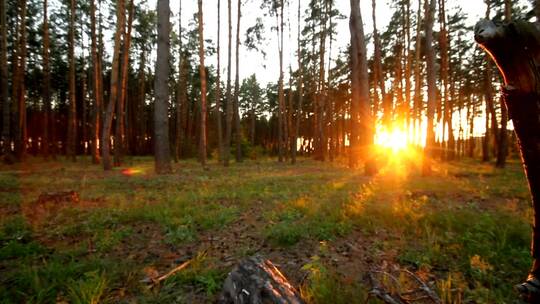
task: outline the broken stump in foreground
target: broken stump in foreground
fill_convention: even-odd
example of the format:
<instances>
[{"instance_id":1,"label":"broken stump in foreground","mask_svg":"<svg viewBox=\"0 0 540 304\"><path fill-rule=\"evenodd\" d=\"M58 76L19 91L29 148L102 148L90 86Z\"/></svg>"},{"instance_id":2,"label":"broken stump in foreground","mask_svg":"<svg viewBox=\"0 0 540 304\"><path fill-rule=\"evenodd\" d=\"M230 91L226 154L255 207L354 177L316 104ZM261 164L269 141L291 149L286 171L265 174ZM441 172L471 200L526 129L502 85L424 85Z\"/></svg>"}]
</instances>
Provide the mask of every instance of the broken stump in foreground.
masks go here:
<instances>
[{"instance_id":1,"label":"broken stump in foreground","mask_svg":"<svg viewBox=\"0 0 540 304\"><path fill-rule=\"evenodd\" d=\"M223 290L219 300L219 304L261 304L265 303L282 304L300 304L304 303L301 299L297 290L293 287L272 262L259 256L253 256L244 260L230 272L224 283Z\"/></svg>"}]
</instances>

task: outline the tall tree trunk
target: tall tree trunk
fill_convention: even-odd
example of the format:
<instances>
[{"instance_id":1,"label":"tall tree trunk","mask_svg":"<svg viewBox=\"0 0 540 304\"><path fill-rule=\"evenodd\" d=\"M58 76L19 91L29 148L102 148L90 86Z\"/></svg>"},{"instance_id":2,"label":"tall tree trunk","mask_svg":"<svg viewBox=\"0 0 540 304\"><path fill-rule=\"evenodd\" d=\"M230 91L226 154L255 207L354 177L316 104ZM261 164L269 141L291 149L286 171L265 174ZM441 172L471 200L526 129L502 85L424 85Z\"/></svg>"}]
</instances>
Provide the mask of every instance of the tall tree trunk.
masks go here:
<instances>
[{"instance_id":1,"label":"tall tree trunk","mask_svg":"<svg viewBox=\"0 0 540 304\"><path fill-rule=\"evenodd\" d=\"M0 32L1 38L0 53L0 89L1 87L0 97L2 105L2 131L1 135L2 147L2 152L7 153L11 151L10 138L10 106L8 92L8 76L7 53L7 28L6 17L7 13L6 0L0 0Z\"/></svg>"},{"instance_id":2,"label":"tall tree trunk","mask_svg":"<svg viewBox=\"0 0 540 304\"><path fill-rule=\"evenodd\" d=\"M72 161L76 161L77 147L77 128L76 95L75 60L75 56L74 52L75 48L75 0L70 0L70 8L69 31L68 37L69 51L68 55L69 59L69 105L68 118L67 137L66 154Z\"/></svg>"},{"instance_id":3,"label":"tall tree trunk","mask_svg":"<svg viewBox=\"0 0 540 304\"><path fill-rule=\"evenodd\" d=\"M277 40L278 44L279 64L280 68L279 69L278 92L278 161L282 163L284 156L284 144L283 140L284 130L284 121L283 117L284 113L284 89L283 54L283 29L284 25L283 16L283 9L284 5L283 0L279 0L279 8L276 8L277 34L278 35Z\"/></svg>"},{"instance_id":4,"label":"tall tree trunk","mask_svg":"<svg viewBox=\"0 0 540 304\"><path fill-rule=\"evenodd\" d=\"M411 82L412 64L413 57L411 55L411 13L411 9L410 0L406 0L403 5L405 6L404 22L405 42L404 44L406 53L405 54L405 71L404 75L405 79L405 97L403 106L404 124L403 122L406 132L407 142L411 142L410 134L409 129L410 131L411 97L411 92L412 86Z\"/></svg>"},{"instance_id":5,"label":"tall tree trunk","mask_svg":"<svg viewBox=\"0 0 540 304\"><path fill-rule=\"evenodd\" d=\"M432 43L435 5L435 0L425 0L425 30L426 38L425 36L426 48L427 79L428 91L427 116L427 122L426 139L424 151L422 170L423 175L431 175L431 158L433 155L435 144L434 121L434 117L436 102L436 88L435 55Z\"/></svg>"},{"instance_id":6,"label":"tall tree trunk","mask_svg":"<svg viewBox=\"0 0 540 304\"><path fill-rule=\"evenodd\" d=\"M373 106L374 124L376 125L378 110L381 98L383 101L385 94L386 96L384 81L382 76L381 55L380 41L379 34L377 29L376 16L376 0L372 0L372 13L373 31L374 51L373 74L373 98L374 108ZM379 87L381 94L379 97L378 87Z\"/></svg>"},{"instance_id":7,"label":"tall tree trunk","mask_svg":"<svg viewBox=\"0 0 540 304\"><path fill-rule=\"evenodd\" d=\"M205 68L204 47L204 42L203 13L202 0L198 0L198 20L199 42L199 70L201 82L201 108L200 131L200 139L199 148L200 160L203 167L207 166L206 165L206 142L206 117L207 113L206 94L207 89L206 86L206 72Z\"/></svg>"},{"instance_id":8,"label":"tall tree trunk","mask_svg":"<svg viewBox=\"0 0 540 304\"><path fill-rule=\"evenodd\" d=\"M96 32L95 0L91 0L91 35L92 43L91 41L92 72L93 112L93 128L91 152L92 156L92 162L95 164L99 164L100 160L99 149L99 141L101 118L101 109L103 101L103 94L102 84L103 80L100 67L98 52Z\"/></svg>"},{"instance_id":9,"label":"tall tree trunk","mask_svg":"<svg viewBox=\"0 0 540 304\"><path fill-rule=\"evenodd\" d=\"M299 136L300 127L301 119L303 115L302 109L303 105L303 71L302 58L301 33L301 1L298 1L298 7L297 44L298 76L297 83L298 103L296 111L295 128L294 134L292 142L291 160L292 164L296 163L297 144Z\"/></svg>"},{"instance_id":10,"label":"tall tree trunk","mask_svg":"<svg viewBox=\"0 0 540 304\"><path fill-rule=\"evenodd\" d=\"M351 12L349 22L349 26L351 37L351 89L350 112L350 118L349 159L349 168L356 168L358 164L359 144L359 134L360 127L358 123L359 119L359 111L361 99L360 77L357 76L360 74L360 58L358 55L360 48L358 37L361 25L359 0L350 0Z\"/></svg>"},{"instance_id":11,"label":"tall tree trunk","mask_svg":"<svg viewBox=\"0 0 540 304\"><path fill-rule=\"evenodd\" d=\"M488 54L486 54L486 64L484 84L484 93L486 100L486 112L490 114L485 116L491 118L491 120L486 122L486 135L485 140L487 143L488 149L489 151L491 140L493 143L493 151L496 151L498 144L498 127L496 114L493 97L492 78L492 64L490 58ZM486 14L486 19L490 18L491 1L486 0L487 5ZM489 161L489 154L486 153L487 157L484 157L484 161ZM489 126L489 122L491 123L491 129Z\"/></svg>"},{"instance_id":12,"label":"tall tree trunk","mask_svg":"<svg viewBox=\"0 0 540 304\"><path fill-rule=\"evenodd\" d=\"M224 150L223 143L223 131L221 109L221 63L220 59L221 41L220 37L221 23L221 0L218 0L218 13L217 36L217 77L216 82L215 101L216 99L215 112L217 129L218 147L218 161L222 161L223 157Z\"/></svg>"},{"instance_id":13,"label":"tall tree trunk","mask_svg":"<svg viewBox=\"0 0 540 304\"><path fill-rule=\"evenodd\" d=\"M85 40L81 39L81 49L82 53L81 60L81 67L80 84L81 92L80 94L81 98L80 102L81 106L81 134L80 141L78 141L82 143L83 153L81 154L85 155L87 151L86 150L86 146L88 138L87 137L87 133L88 111L86 94L87 94L87 72L85 61L86 56L85 51L84 41ZM83 22L80 23L81 29L81 34L83 30Z\"/></svg>"},{"instance_id":14,"label":"tall tree trunk","mask_svg":"<svg viewBox=\"0 0 540 304\"><path fill-rule=\"evenodd\" d=\"M325 105L326 101L325 90L325 52L326 48L327 22L328 11L326 5L323 13L322 10L322 4L321 6L320 42L319 47L319 73L317 83L317 89L315 101L317 104L317 133L316 158L319 160L324 161L327 154L327 149L326 136L324 128L325 122Z\"/></svg>"},{"instance_id":15,"label":"tall tree trunk","mask_svg":"<svg viewBox=\"0 0 540 304\"><path fill-rule=\"evenodd\" d=\"M182 11L182 5L180 1L179 5L178 32L179 47L178 45L178 80L176 86L176 108L175 131L175 148L174 159L177 163L181 156L183 135L183 129L182 124L183 120L182 113L182 100L181 93L182 95L181 86L181 81L183 60L182 55L182 17L181 19ZM219 45L218 48L219 51Z\"/></svg>"},{"instance_id":16,"label":"tall tree trunk","mask_svg":"<svg viewBox=\"0 0 540 304\"><path fill-rule=\"evenodd\" d=\"M116 121L114 149L114 166L122 166L122 157L125 152L126 144L125 122L126 112L127 90L127 85L129 74L129 54L134 10L134 5L133 0L130 0L128 11L127 31L123 29L122 34L123 46L121 54L122 54L122 61L120 65L120 88L118 92Z\"/></svg>"},{"instance_id":17,"label":"tall tree trunk","mask_svg":"<svg viewBox=\"0 0 540 304\"><path fill-rule=\"evenodd\" d=\"M20 1L19 5L20 9L20 19L18 39L18 49L17 53L19 57L17 65L17 79L15 82L14 88L16 91L15 98L13 98L16 105L18 117L15 142L15 152L18 160L22 160L25 156L26 152L26 145L27 137L26 130L27 126L26 121L26 107L25 84L26 58L26 18L27 8L26 1Z\"/></svg>"},{"instance_id":18,"label":"tall tree trunk","mask_svg":"<svg viewBox=\"0 0 540 304\"><path fill-rule=\"evenodd\" d=\"M50 99L50 86L51 80L50 76L49 53L49 37L48 14L48 1L44 0L43 7L43 70L44 74L42 90L43 106L44 110L43 125L42 152L46 160L49 156L49 152L50 138L49 133L51 104ZM5 0L0 0L2 2Z\"/></svg>"},{"instance_id":19,"label":"tall tree trunk","mask_svg":"<svg viewBox=\"0 0 540 304\"><path fill-rule=\"evenodd\" d=\"M240 39L240 31L241 9L242 4L240 0L238 0L237 7L237 17L236 40L236 67L235 80L234 103L234 113L235 131L236 153L235 157L237 162L242 162L242 152L241 148L242 134L241 124L239 110L239 73L239 67L240 69L239 61Z\"/></svg>"},{"instance_id":20,"label":"tall tree trunk","mask_svg":"<svg viewBox=\"0 0 540 304\"><path fill-rule=\"evenodd\" d=\"M154 138L155 160L155 169L157 174L166 174L172 171L170 160L169 138L168 115L169 93L168 81L169 75L169 56L170 36L169 38L170 29L169 14L170 16L169 0L158 0L157 12L158 28L157 58L156 62L154 92L155 90L154 119Z\"/></svg>"},{"instance_id":21,"label":"tall tree trunk","mask_svg":"<svg viewBox=\"0 0 540 304\"><path fill-rule=\"evenodd\" d=\"M368 71L367 52L364 31L359 2L359 0L355 1L356 2L351 14L354 14L356 21L354 40L356 40L356 52L353 52L353 57L357 57L357 64L358 68L357 73L353 73L353 77L358 77L359 104L358 109L359 110L358 117L360 120L359 132L360 130L359 149L360 155L364 161L364 169L366 175L372 175L376 173L375 163L372 157L372 148L374 135L369 94L369 80Z\"/></svg>"},{"instance_id":22,"label":"tall tree trunk","mask_svg":"<svg viewBox=\"0 0 540 304\"><path fill-rule=\"evenodd\" d=\"M444 107L443 120L443 124L445 124L448 135L447 144L449 149L442 150L441 157L445 159L453 160L454 156L452 118L453 107L449 92L449 75L448 42L447 26L446 21L445 0L439 0L439 25L440 23L439 41L441 56L441 80L443 93L442 94ZM444 147L444 133L441 142L442 142Z\"/></svg>"},{"instance_id":23,"label":"tall tree trunk","mask_svg":"<svg viewBox=\"0 0 540 304\"><path fill-rule=\"evenodd\" d=\"M473 158L474 156L475 147L474 128L474 118L476 115L475 107L473 103L473 100L471 96L469 96L468 101L468 106L467 115L469 122L469 132L468 145L468 149L467 154L469 158Z\"/></svg>"},{"instance_id":24,"label":"tall tree trunk","mask_svg":"<svg viewBox=\"0 0 540 304\"><path fill-rule=\"evenodd\" d=\"M482 140L482 161L485 162L489 161L490 157L489 152L489 133L490 135L489 128L490 114L489 110L488 101L488 97L484 96L485 109L484 114L485 112L485 131L484 136Z\"/></svg>"},{"instance_id":25,"label":"tall tree trunk","mask_svg":"<svg viewBox=\"0 0 540 304\"><path fill-rule=\"evenodd\" d=\"M121 38L125 22L125 9L124 0L117 0L117 17L116 32L114 38L114 48L111 72L111 83L109 93L109 102L105 114L104 121L101 144L102 144L102 158L104 170L112 170L112 163L110 157L110 147L112 123L118 96L118 91L119 69ZM164 55L159 53L157 58L159 63L161 59L159 55Z\"/></svg>"},{"instance_id":26,"label":"tall tree trunk","mask_svg":"<svg viewBox=\"0 0 540 304\"><path fill-rule=\"evenodd\" d=\"M233 114L233 109L231 89L231 74L232 64L231 60L232 54L232 13L231 0L228 0L228 50L227 77L226 100L226 132L225 137L223 163L225 167L229 166L230 150L232 130Z\"/></svg>"},{"instance_id":27,"label":"tall tree trunk","mask_svg":"<svg viewBox=\"0 0 540 304\"><path fill-rule=\"evenodd\" d=\"M135 141L135 150L137 154L144 154L144 149L146 134L146 118L145 107L146 85L145 67L146 61L146 49L142 48L139 62L138 81L138 91L137 102L136 107L134 111L135 117L135 122L134 126L136 130Z\"/></svg>"},{"instance_id":28,"label":"tall tree trunk","mask_svg":"<svg viewBox=\"0 0 540 304\"><path fill-rule=\"evenodd\" d=\"M414 81L415 85L414 92L413 116L414 122L413 127L415 140L415 144L420 144L421 137L420 133L422 104L422 95L423 79L421 76L422 62L420 61L422 48L421 43L421 36L422 14L422 0L419 0L418 3L416 36L415 45L414 77Z\"/></svg>"}]
</instances>

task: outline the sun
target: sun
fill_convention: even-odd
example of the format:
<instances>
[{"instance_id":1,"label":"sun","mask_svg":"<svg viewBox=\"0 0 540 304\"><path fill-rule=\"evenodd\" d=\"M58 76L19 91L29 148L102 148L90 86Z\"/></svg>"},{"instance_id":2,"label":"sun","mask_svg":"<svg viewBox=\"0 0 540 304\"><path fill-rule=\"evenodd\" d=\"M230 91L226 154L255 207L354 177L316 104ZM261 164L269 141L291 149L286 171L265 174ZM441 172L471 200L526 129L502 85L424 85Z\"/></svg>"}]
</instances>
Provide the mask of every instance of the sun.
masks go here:
<instances>
[{"instance_id":1,"label":"sun","mask_svg":"<svg viewBox=\"0 0 540 304\"><path fill-rule=\"evenodd\" d=\"M386 129L380 130L375 136L375 144L380 147L391 150L394 152L398 152L402 151L406 149L408 145L407 138L407 134L405 130L398 128L393 128L389 130Z\"/></svg>"}]
</instances>

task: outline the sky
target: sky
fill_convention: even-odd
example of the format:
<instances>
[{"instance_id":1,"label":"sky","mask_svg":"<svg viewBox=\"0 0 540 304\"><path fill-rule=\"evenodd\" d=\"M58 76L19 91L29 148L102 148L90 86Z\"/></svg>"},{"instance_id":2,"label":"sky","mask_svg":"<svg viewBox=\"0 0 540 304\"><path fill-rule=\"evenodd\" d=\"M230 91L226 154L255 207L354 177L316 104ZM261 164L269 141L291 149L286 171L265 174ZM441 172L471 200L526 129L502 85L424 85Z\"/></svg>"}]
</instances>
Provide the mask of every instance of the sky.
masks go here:
<instances>
[{"instance_id":1,"label":"sky","mask_svg":"<svg viewBox=\"0 0 540 304\"><path fill-rule=\"evenodd\" d=\"M275 18L265 15L265 11L260 8L260 0L242 0L241 41L245 40L244 33L247 28L254 25L257 17L263 18L265 25L265 37L264 48L267 54L265 60L261 54L254 51L249 51L241 47L240 52L240 80L252 74L256 74L260 83L276 82L279 75L279 66L276 33L270 29L275 23ZM301 1L302 13L307 7L309 0L290 0L291 10L285 10L285 23L289 18L292 24L291 33L291 39L289 39L288 28L285 29L284 58L285 70L287 70L290 61L293 69L297 66L295 57L297 28L297 15L298 1ZM335 58L338 51L347 47L350 41L348 18L350 14L350 2L346 0L335 0L335 6L346 18L338 21L336 39L333 43L332 52L329 56ZM483 16L486 8L483 0L451 0L446 2L447 9L452 10L458 6L468 15L468 24L472 25ZM204 24L204 33L205 39L211 39L215 45L217 41L217 6L218 0L203 0ZM225 73L227 50L227 0L221 0L221 43L222 75L226 75ZM388 2L377 0L376 7L377 27L381 33L387 25L391 17L392 11ZM197 1L193 0L189 1L182 0L182 27L187 27L189 22L197 11ZM373 27L371 16L371 0L360 0L365 34L372 33ZM180 0L170 0L172 15L173 28L177 28ZM237 0L232 0L233 36L233 48L235 40L236 24ZM217 57L213 56L206 59L207 64L217 66ZM411 0L411 6L416 9L418 5L416 0ZM150 0L148 6L152 7L156 5L156 0ZM473 39L472 32L467 39ZM233 65L235 60L233 51Z\"/></svg>"}]
</instances>

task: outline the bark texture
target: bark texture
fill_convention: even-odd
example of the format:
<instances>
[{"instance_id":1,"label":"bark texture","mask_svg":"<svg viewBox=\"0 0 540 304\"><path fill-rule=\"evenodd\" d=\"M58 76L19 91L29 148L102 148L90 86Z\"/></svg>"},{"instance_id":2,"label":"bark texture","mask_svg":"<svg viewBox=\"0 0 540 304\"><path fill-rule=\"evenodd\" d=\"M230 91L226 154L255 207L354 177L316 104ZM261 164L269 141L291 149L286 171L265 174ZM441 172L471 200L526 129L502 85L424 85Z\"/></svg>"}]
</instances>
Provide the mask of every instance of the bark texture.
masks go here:
<instances>
[{"instance_id":1,"label":"bark texture","mask_svg":"<svg viewBox=\"0 0 540 304\"><path fill-rule=\"evenodd\" d=\"M77 146L77 125L76 121L77 117L76 110L76 87L75 80L76 82L75 72L75 56L74 52L75 48L75 0L70 0L70 12L69 33L68 37L69 51L68 55L69 59L69 105L67 135L66 153L67 157L74 161L76 160Z\"/></svg>"},{"instance_id":2,"label":"bark texture","mask_svg":"<svg viewBox=\"0 0 540 304\"><path fill-rule=\"evenodd\" d=\"M206 78L205 59L204 54L203 17L203 13L202 0L198 0L198 16L199 46L199 71L201 83L201 105L200 132L199 155L202 166L205 167L206 165L206 116L207 112L206 93L207 90L206 85Z\"/></svg>"},{"instance_id":3,"label":"bark texture","mask_svg":"<svg viewBox=\"0 0 540 304\"><path fill-rule=\"evenodd\" d=\"M155 167L156 173L161 174L170 173L172 170L170 160L169 137L168 115L169 93L168 81L169 73L170 22L169 21L170 9L168 0L158 0L158 7L157 11L158 21L158 39L157 56L155 74L155 81L154 85L155 91L154 118L154 141Z\"/></svg>"},{"instance_id":4,"label":"bark texture","mask_svg":"<svg viewBox=\"0 0 540 304\"><path fill-rule=\"evenodd\" d=\"M296 289L292 286L271 261L263 259L262 257L256 256L247 259L243 261L230 273L225 281L223 290L218 303L223 304L261 304L265 303L284 304L298 304L303 303Z\"/></svg>"},{"instance_id":5,"label":"bark texture","mask_svg":"<svg viewBox=\"0 0 540 304\"><path fill-rule=\"evenodd\" d=\"M540 111L540 76L537 71L540 66L540 25L536 23L530 23L523 21L518 21L496 26L492 21L482 20L475 25L475 39L491 56L495 61L504 79L503 94L510 118L513 122L519 145L524 169L527 177L532 199L534 218L531 250L536 267L540 258ZM533 266L532 271L536 276L540 275L540 269ZM510 44L513 48L507 48Z\"/></svg>"},{"instance_id":6,"label":"bark texture","mask_svg":"<svg viewBox=\"0 0 540 304\"><path fill-rule=\"evenodd\" d=\"M118 92L119 70L120 52L121 38L125 20L125 15L124 13L125 9L124 0L118 0L116 9L117 11L117 16L116 31L114 41L114 48L111 72L111 81L109 93L109 102L105 114L103 126L102 138L101 142L102 146L102 159L104 170L112 170L112 164L110 154L110 144L111 138L110 138L113 119L115 108L117 102Z\"/></svg>"}]
</instances>

